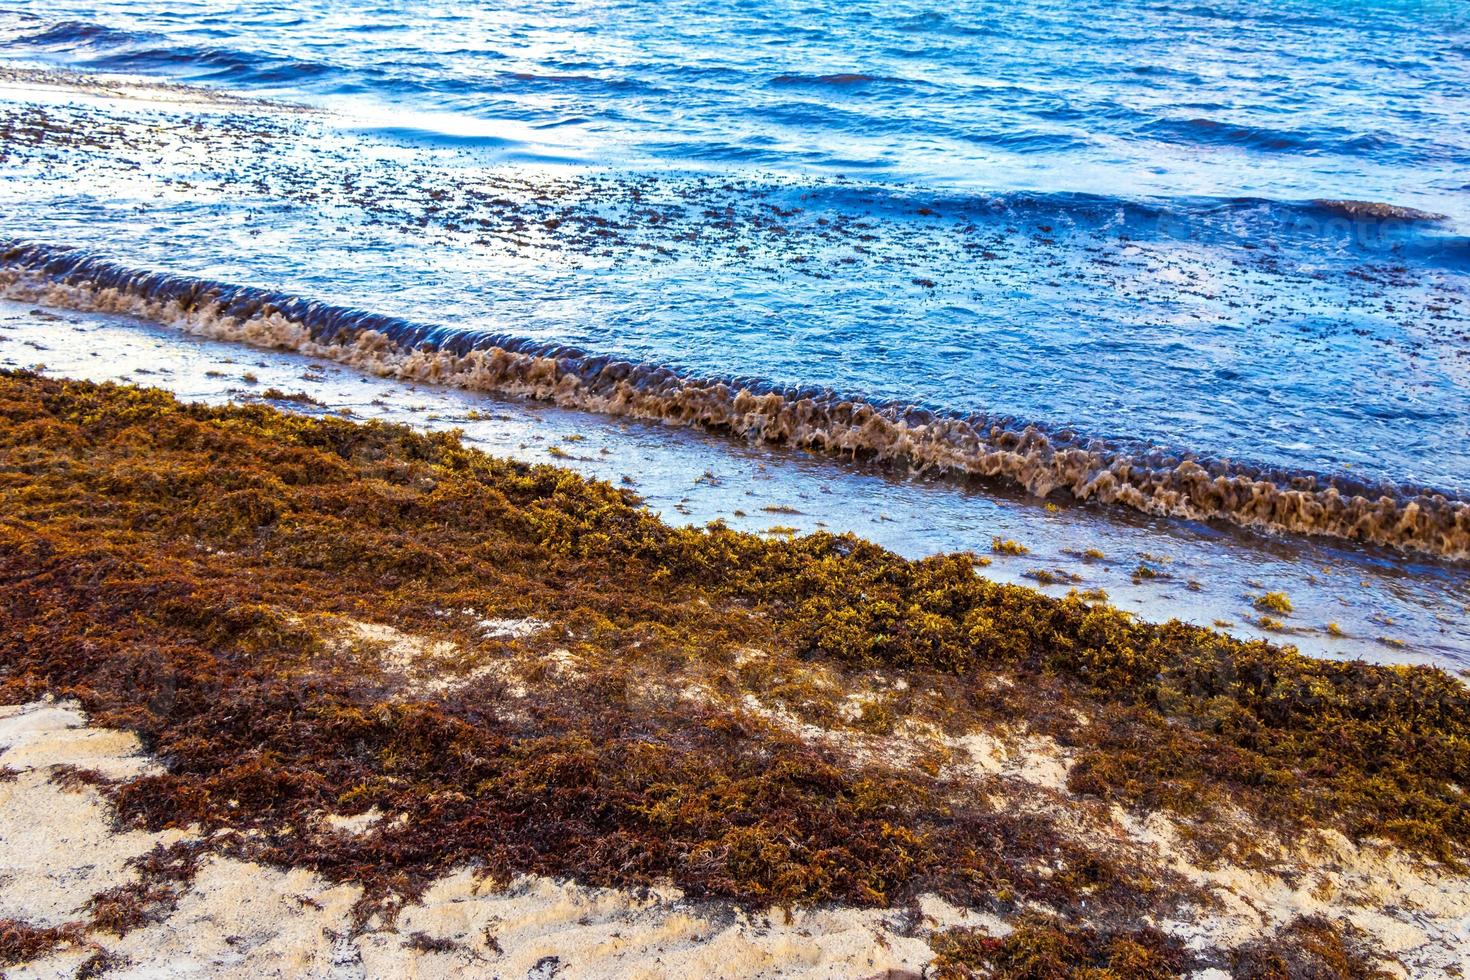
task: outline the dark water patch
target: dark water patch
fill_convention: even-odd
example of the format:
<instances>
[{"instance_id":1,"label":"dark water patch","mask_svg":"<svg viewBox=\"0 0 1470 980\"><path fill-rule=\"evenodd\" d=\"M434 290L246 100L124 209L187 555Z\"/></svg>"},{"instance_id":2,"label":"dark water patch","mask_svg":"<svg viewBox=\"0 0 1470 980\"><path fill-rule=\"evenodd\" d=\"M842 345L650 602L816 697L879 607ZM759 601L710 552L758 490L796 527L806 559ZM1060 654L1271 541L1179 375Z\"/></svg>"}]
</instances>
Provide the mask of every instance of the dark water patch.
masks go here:
<instances>
[{"instance_id":1,"label":"dark water patch","mask_svg":"<svg viewBox=\"0 0 1470 980\"><path fill-rule=\"evenodd\" d=\"M859 88L877 84L912 86L922 84L905 78L857 73L840 73L817 75L797 73L779 75L771 79L770 84L774 86L789 86L831 88Z\"/></svg>"},{"instance_id":2,"label":"dark water patch","mask_svg":"<svg viewBox=\"0 0 1470 980\"><path fill-rule=\"evenodd\" d=\"M1361 133L1330 129L1311 130L1271 127L1255 123L1232 122L1203 117L1160 119L1140 128L1139 134L1164 141L1209 146L1231 147L1275 153L1320 153L1354 155L1405 150L1403 146L1385 134Z\"/></svg>"}]
</instances>

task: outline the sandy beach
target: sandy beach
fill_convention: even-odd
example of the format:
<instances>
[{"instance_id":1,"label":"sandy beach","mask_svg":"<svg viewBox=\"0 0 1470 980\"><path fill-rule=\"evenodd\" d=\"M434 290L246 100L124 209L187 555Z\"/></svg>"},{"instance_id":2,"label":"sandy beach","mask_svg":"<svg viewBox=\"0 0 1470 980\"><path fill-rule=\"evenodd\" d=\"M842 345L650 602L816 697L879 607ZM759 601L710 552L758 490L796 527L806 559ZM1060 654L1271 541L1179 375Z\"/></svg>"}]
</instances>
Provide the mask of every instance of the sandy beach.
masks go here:
<instances>
[{"instance_id":1,"label":"sandy beach","mask_svg":"<svg viewBox=\"0 0 1470 980\"><path fill-rule=\"evenodd\" d=\"M1001 6L897 0L520 0L515 5L384 0L21 0L0 10L0 979L599 980L1463 980L1470 975L1470 102L1470 7L1314 0L1013 0Z\"/></svg>"},{"instance_id":2,"label":"sandy beach","mask_svg":"<svg viewBox=\"0 0 1470 980\"><path fill-rule=\"evenodd\" d=\"M1028 975L1090 967L1128 975L1269 976L1279 969L1348 975L1453 976L1463 969L1470 886L1462 872L1464 684L1436 669L1336 664L1178 624L1155 628L1101 606L986 582L966 555L909 562L848 537L770 539L721 529L675 530L626 502L622 492L551 467L498 462L441 435L250 408L182 406L161 393L7 374L4 384L4 636L0 903L10 975L224 975L785 976Z\"/></svg>"}]
</instances>

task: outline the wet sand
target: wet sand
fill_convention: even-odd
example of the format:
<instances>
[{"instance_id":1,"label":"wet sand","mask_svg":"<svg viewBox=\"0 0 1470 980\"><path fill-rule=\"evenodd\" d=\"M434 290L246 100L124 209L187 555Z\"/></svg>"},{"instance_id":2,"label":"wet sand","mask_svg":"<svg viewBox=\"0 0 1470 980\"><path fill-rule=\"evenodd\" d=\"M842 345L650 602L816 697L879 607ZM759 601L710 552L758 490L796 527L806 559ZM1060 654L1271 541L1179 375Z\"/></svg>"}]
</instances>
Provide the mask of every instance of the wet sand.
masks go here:
<instances>
[{"instance_id":1,"label":"wet sand","mask_svg":"<svg viewBox=\"0 0 1470 980\"><path fill-rule=\"evenodd\" d=\"M1177 618L1244 636L1293 643L1309 654L1390 662L1439 663L1458 670L1470 666L1470 572L1452 563L1404 559L1402 555L1127 513L1113 507L1048 504L1002 486L963 483L635 421L442 386L384 378L299 354L217 342L135 319L4 303L0 305L0 363L12 366L43 364L55 374L162 386L184 397L212 402L262 398L267 391L307 395L317 403L277 398L270 403L290 410L402 421L428 429L459 428L471 444L530 461L553 462L634 489L667 521L700 525L719 519L743 530L850 531L912 556L971 549L987 561L986 576L1029 585L1054 595L1100 589L1116 604L1152 619ZM1294 606L1289 616L1255 605L1270 592L1283 592ZM996 550L994 540L1018 542L1026 554ZM1262 629L1262 615L1281 625Z\"/></svg>"}]
</instances>

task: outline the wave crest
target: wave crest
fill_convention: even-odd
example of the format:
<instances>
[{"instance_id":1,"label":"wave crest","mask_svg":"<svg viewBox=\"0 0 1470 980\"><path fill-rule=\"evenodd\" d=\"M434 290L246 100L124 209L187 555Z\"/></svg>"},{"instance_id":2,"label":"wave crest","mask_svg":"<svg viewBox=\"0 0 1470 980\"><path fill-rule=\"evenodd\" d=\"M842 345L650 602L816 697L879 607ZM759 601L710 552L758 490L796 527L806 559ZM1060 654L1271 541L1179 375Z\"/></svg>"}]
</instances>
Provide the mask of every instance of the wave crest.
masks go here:
<instances>
[{"instance_id":1,"label":"wave crest","mask_svg":"<svg viewBox=\"0 0 1470 980\"><path fill-rule=\"evenodd\" d=\"M939 412L899 403L879 403L817 387L778 386L757 378L695 378L663 366L627 361L558 344L493 333L427 325L253 287L130 268L76 249L13 241L0 244L0 292L11 298L85 310L128 314L174 325L201 336L303 352L380 374L550 402L566 407L686 425L831 453L905 462L917 467L1004 480L1042 496L1056 491L1154 514L1224 521L1274 531L1330 536L1452 558L1470 557L1470 502L1451 494L1304 472L1282 471L1190 453L1167 453L1127 441L1099 439L1007 418Z\"/></svg>"}]
</instances>

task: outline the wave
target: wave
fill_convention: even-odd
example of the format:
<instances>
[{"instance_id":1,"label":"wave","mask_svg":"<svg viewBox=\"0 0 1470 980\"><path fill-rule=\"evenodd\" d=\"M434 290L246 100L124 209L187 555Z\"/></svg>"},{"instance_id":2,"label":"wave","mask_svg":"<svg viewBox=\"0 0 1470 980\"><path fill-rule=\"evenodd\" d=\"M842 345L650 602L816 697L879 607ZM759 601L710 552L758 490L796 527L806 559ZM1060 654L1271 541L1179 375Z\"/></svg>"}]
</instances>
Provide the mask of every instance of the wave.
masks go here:
<instances>
[{"instance_id":1,"label":"wave","mask_svg":"<svg viewBox=\"0 0 1470 980\"><path fill-rule=\"evenodd\" d=\"M463 95L463 83L451 77L436 77L434 65L413 61L413 49L397 50L380 64L350 65L195 42L159 32L124 30L82 21L60 21L41 28L27 27L6 43L62 55L70 62L91 70L154 73L242 85L313 87L335 94L386 90L400 97L406 94ZM589 75L505 71L482 77L482 94L497 92L516 93L535 88L572 89L657 94L663 90L640 78ZM508 56L495 52L475 52L475 56L500 61Z\"/></svg>"},{"instance_id":2,"label":"wave","mask_svg":"<svg viewBox=\"0 0 1470 980\"><path fill-rule=\"evenodd\" d=\"M1328 129L1313 131L1276 128L1247 123L1234 123L1202 117L1160 119L1141 128L1140 134L1167 142L1236 147L1267 152L1307 153L1311 152L1355 155L1400 148L1385 135L1366 133L1355 133Z\"/></svg>"},{"instance_id":3,"label":"wave","mask_svg":"<svg viewBox=\"0 0 1470 980\"><path fill-rule=\"evenodd\" d=\"M893 21L893 26L899 30L906 33L945 35L964 38L995 36L1002 32L994 24L973 24L959 22L946 13L934 11L926 11L915 15L900 16Z\"/></svg>"},{"instance_id":4,"label":"wave","mask_svg":"<svg viewBox=\"0 0 1470 980\"><path fill-rule=\"evenodd\" d=\"M888 214L910 220L917 216L1124 232L1139 239L1176 239L1232 245L1259 245L1262 241L1320 249L1323 245L1373 254L1387 250L1427 262L1460 267L1470 255L1470 240L1457 233L1444 214L1392 203L1348 200L1287 200L1256 197L1134 197L1070 191L1012 191L988 193L873 183L805 187L791 198L793 206L819 205L851 213Z\"/></svg>"},{"instance_id":5,"label":"wave","mask_svg":"<svg viewBox=\"0 0 1470 980\"><path fill-rule=\"evenodd\" d=\"M1446 215L1407 207L1378 202L1351 200L1316 199L1310 205L1330 214L1340 215L1357 220L1382 221L1399 221L1413 223L1438 223L1448 220Z\"/></svg>"},{"instance_id":6,"label":"wave","mask_svg":"<svg viewBox=\"0 0 1470 980\"><path fill-rule=\"evenodd\" d=\"M1336 537L1451 558L1470 557L1470 500L1428 488L1390 485L1341 476L1277 470L1193 453L1162 451L1140 443L1087 437L1072 431L990 415L949 413L895 402L876 402L819 387L779 386L757 378L699 378L658 365L632 362L551 342L418 323L250 286L130 268L76 248L13 241L0 243L0 292L10 298L84 310L128 314L174 325L201 336L302 352L379 374L546 401L566 407L692 426L831 453L904 462L918 468L998 479L1022 486L1040 497L1061 490L1082 501L1097 501L1161 515L1222 520L1266 530Z\"/></svg>"},{"instance_id":7,"label":"wave","mask_svg":"<svg viewBox=\"0 0 1470 980\"><path fill-rule=\"evenodd\" d=\"M501 73L500 77L508 83L507 87L513 91L519 88L549 87L559 90L564 89L625 90L652 94L662 90L641 79L630 77L607 77L583 74L558 74L517 71Z\"/></svg>"},{"instance_id":8,"label":"wave","mask_svg":"<svg viewBox=\"0 0 1470 980\"><path fill-rule=\"evenodd\" d=\"M340 70L335 66L320 62L258 55L221 47L183 43L166 35L143 31L128 31L81 21L60 21L41 30L14 39L13 43L27 47L58 49L74 60L94 69L117 71L161 70L166 72L181 67L203 70L211 78L243 83L271 84L300 81L305 78L336 75ZM82 46L91 50L90 55L79 51Z\"/></svg>"},{"instance_id":9,"label":"wave","mask_svg":"<svg viewBox=\"0 0 1470 980\"><path fill-rule=\"evenodd\" d=\"M53 24L35 33L25 35L15 39L15 43L38 46L61 44L72 45L85 43L118 45L135 43L144 39L161 40L161 35L131 32L81 21L62 21Z\"/></svg>"}]
</instances>

